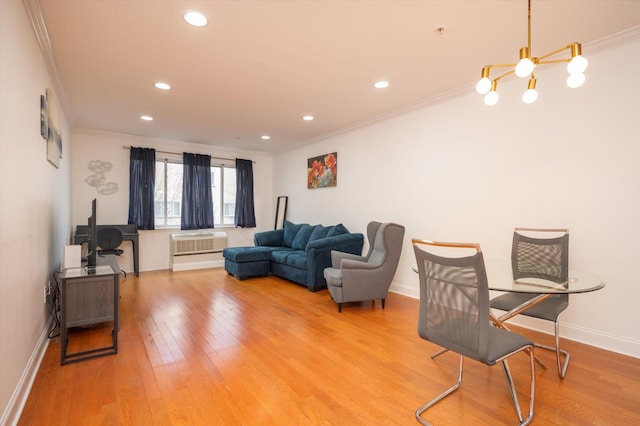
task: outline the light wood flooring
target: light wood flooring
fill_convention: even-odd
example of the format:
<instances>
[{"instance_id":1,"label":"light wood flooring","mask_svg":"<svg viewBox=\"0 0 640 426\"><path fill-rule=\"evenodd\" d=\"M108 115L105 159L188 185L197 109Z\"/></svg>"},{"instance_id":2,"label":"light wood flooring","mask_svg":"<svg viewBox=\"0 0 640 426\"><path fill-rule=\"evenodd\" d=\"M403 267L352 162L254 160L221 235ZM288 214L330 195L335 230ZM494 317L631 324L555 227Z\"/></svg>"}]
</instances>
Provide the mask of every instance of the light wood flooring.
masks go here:
<instances>
[{"instance_id":1,"label":"light wood flooring","mask_svg":"<svg viewBox=\"0 0 640 426\"><path fill-rule=\"evenodd\" d=\"M379 301L345 304L341 315L326 289L314 294L303 287L279 278L267 277L238 281L221 269L175 272L165 271L143 272L138 279L131 274L121 281L121 319L119 354L61 366L59 337L51 340L18 424L24 425L415 425L414 410L443 391L457 380L458 356L450 352L433 360L428 357L439 348L417 337L418 300L391 293L383 311ZM538 357L550 367L546 371L538 367L534 425L640 425L640 360L565 340L562 345L572 354L566 380L559 380L551 352L538 350ZM435 425L498 425L518 423L501 367L467 361L461 389L424 414ZM74 331L70 339L71 351L104 343L110 329L110 324ZM528 385L528 357L520 354L509 362L524 404ZM539 342L552 343L551 336L520 330Z\"/></svg>"}]
</instances>

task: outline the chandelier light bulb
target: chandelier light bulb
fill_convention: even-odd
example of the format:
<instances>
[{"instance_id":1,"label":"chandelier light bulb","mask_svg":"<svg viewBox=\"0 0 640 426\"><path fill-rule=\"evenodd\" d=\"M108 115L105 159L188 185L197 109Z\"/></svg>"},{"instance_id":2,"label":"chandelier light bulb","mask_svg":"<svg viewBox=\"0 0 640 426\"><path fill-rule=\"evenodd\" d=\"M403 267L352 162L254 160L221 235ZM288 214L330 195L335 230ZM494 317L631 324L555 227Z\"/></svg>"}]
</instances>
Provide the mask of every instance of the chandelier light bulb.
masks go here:
<instances>
[{"instance_id":1,"label":"chandelier light bulb","mask_svg":"<svg viewBox=\"0 0 640 426\"><path fill-rule=\"evenodd\" d=\"M584 73L588 66L588 60L584 57L580 55L573 57L567 66L567 71L571 74L575 74Z\"/></svg>"},{"instance_id":2,"label":"chandelier light bulb","mask_svg":"<svg viewBox=\"0 0 640 426\"><path fill-rule=\"evenodd\" d=\"M485 95L484 101L485 105L489 106L493 106L496 105L499 100L499 96L496 91L491 90L493 91L491 91Z\"/></svg>"},{"instance_id":3,"label":"chandelier light bulb","mask_svg":"<svg viewBox=\"0 0 640 426\"><path fill-rule=\"evenodd\" d=\"M477 93L482 94L487 94L491 89L491 81L486 77L485 77L478 81L476 85L476 89Z\"/></svg>"},{"instance_id":4,"label":"chandelier light bulb","mask_svg":"<svg viewBox=\"0 0 640 426\"><path fill-rule=\"evenodd\" d=\"M517 76L522 78L527 77L533 72L534 68L534 63L528 58L524 58L519 61L517 65L516 64L515 72Z\"/></svg>"},{"instance_id":5,"label":"chandelier light bulb","mask_svg":"<svg viewBox=\"0 0 640 426\"><path fill-rule=\"evenodd\" d=\"M568 87L573 88L577 88L583 85L586 79L585 75L582 73L574 73L569 75L567 79L567 83Z\"/></svg>"},{"instance_id":6,"label":"chandelier light bulb","mask_svg":"<svg viewBox=\"0 0 640 426\"><path fill-rule=\"evenodd\" d=\"M537 90L533 89L527 89L529 90L525 91L522 97L523 102L529 104L533 103L537 100L538 96Z\"/></svg>"}]
</instances>

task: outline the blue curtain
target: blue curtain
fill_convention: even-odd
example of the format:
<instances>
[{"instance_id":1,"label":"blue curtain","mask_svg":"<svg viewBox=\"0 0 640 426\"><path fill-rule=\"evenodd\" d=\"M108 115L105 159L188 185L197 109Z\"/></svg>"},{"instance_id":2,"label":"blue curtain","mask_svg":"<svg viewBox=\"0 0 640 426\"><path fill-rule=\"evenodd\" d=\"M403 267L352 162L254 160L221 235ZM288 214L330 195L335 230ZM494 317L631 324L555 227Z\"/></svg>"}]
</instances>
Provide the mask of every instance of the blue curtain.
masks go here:
<instances>
[{"instance_id":1,"label":"blue curtain","mask_svg":"<svg viewBox=\"0 0 640 426\"><path fill-rule=\"evenodd\" d=\"M252 165L252 160L236 159L236 194L235 217L234 222L236 227L256 227L254 208L253 174Z\"/></svg>"},{"instance_id":2,"label":"blue curtain","mask_svg":"<svg viewBox=\"0 0 640 426\"><path fill-rule=\"evenodd\" d=\"M131 147L130 152L130 171L129 194L129 203L128 224L135 224L138 229L147 230L154 230L154 201L155 179L155 150L150 148L141 148Z\"/></svg>"},{"instance_id":3,"label":"blue curtain","mask_svg":"<svg viewBox=\"0 0 640 426\"><path fill-rule=\"evenodd\" d=\"M181 224L181 230L214 228L214 221L211 182L211 156L205 155L183 153L183 182Z\"/></svg>"}]
</instances>

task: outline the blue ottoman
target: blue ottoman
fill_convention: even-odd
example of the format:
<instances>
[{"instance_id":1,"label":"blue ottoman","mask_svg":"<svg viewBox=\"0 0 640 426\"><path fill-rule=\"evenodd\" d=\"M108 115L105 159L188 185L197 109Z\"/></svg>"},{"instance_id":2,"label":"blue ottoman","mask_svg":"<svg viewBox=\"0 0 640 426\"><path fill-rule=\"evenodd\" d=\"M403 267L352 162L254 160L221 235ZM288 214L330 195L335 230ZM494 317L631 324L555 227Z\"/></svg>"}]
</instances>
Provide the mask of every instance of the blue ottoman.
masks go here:
<instances>
[{"instance_id":1,"label":"blue ottoman","mask_svg":"<svg viewBox=\"0 0 640 426\"><path fill-rule=\"evenodd\" d=\"M261 247L239 247L225 248L223 251L223 256L225 260L225 270L230 274L241 280L251 277L270 274L270 258L271 252L278 247Z\"/></svg>"}]
</instances>

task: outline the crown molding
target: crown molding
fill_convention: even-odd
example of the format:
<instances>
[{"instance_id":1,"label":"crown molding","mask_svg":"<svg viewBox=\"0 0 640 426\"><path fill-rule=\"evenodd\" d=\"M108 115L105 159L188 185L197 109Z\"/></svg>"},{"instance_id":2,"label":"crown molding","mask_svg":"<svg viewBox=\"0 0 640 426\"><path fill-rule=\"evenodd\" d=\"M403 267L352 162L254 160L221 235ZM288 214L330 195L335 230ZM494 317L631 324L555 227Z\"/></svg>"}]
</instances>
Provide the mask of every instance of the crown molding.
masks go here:
<instances>
[{"instance_id":1,"label":"crown molding","mask_svg":"<svg viewBox=\"0 0 640 426\"><path fill-rule=\"evenodd\" d=\"M59 71L41 8L40 0L23 0L23 4L35 35L55 92L58 98L58 102L70 127L73 128L75 124L75 115L70 106Z\"/></svg>"}]
</instances>

